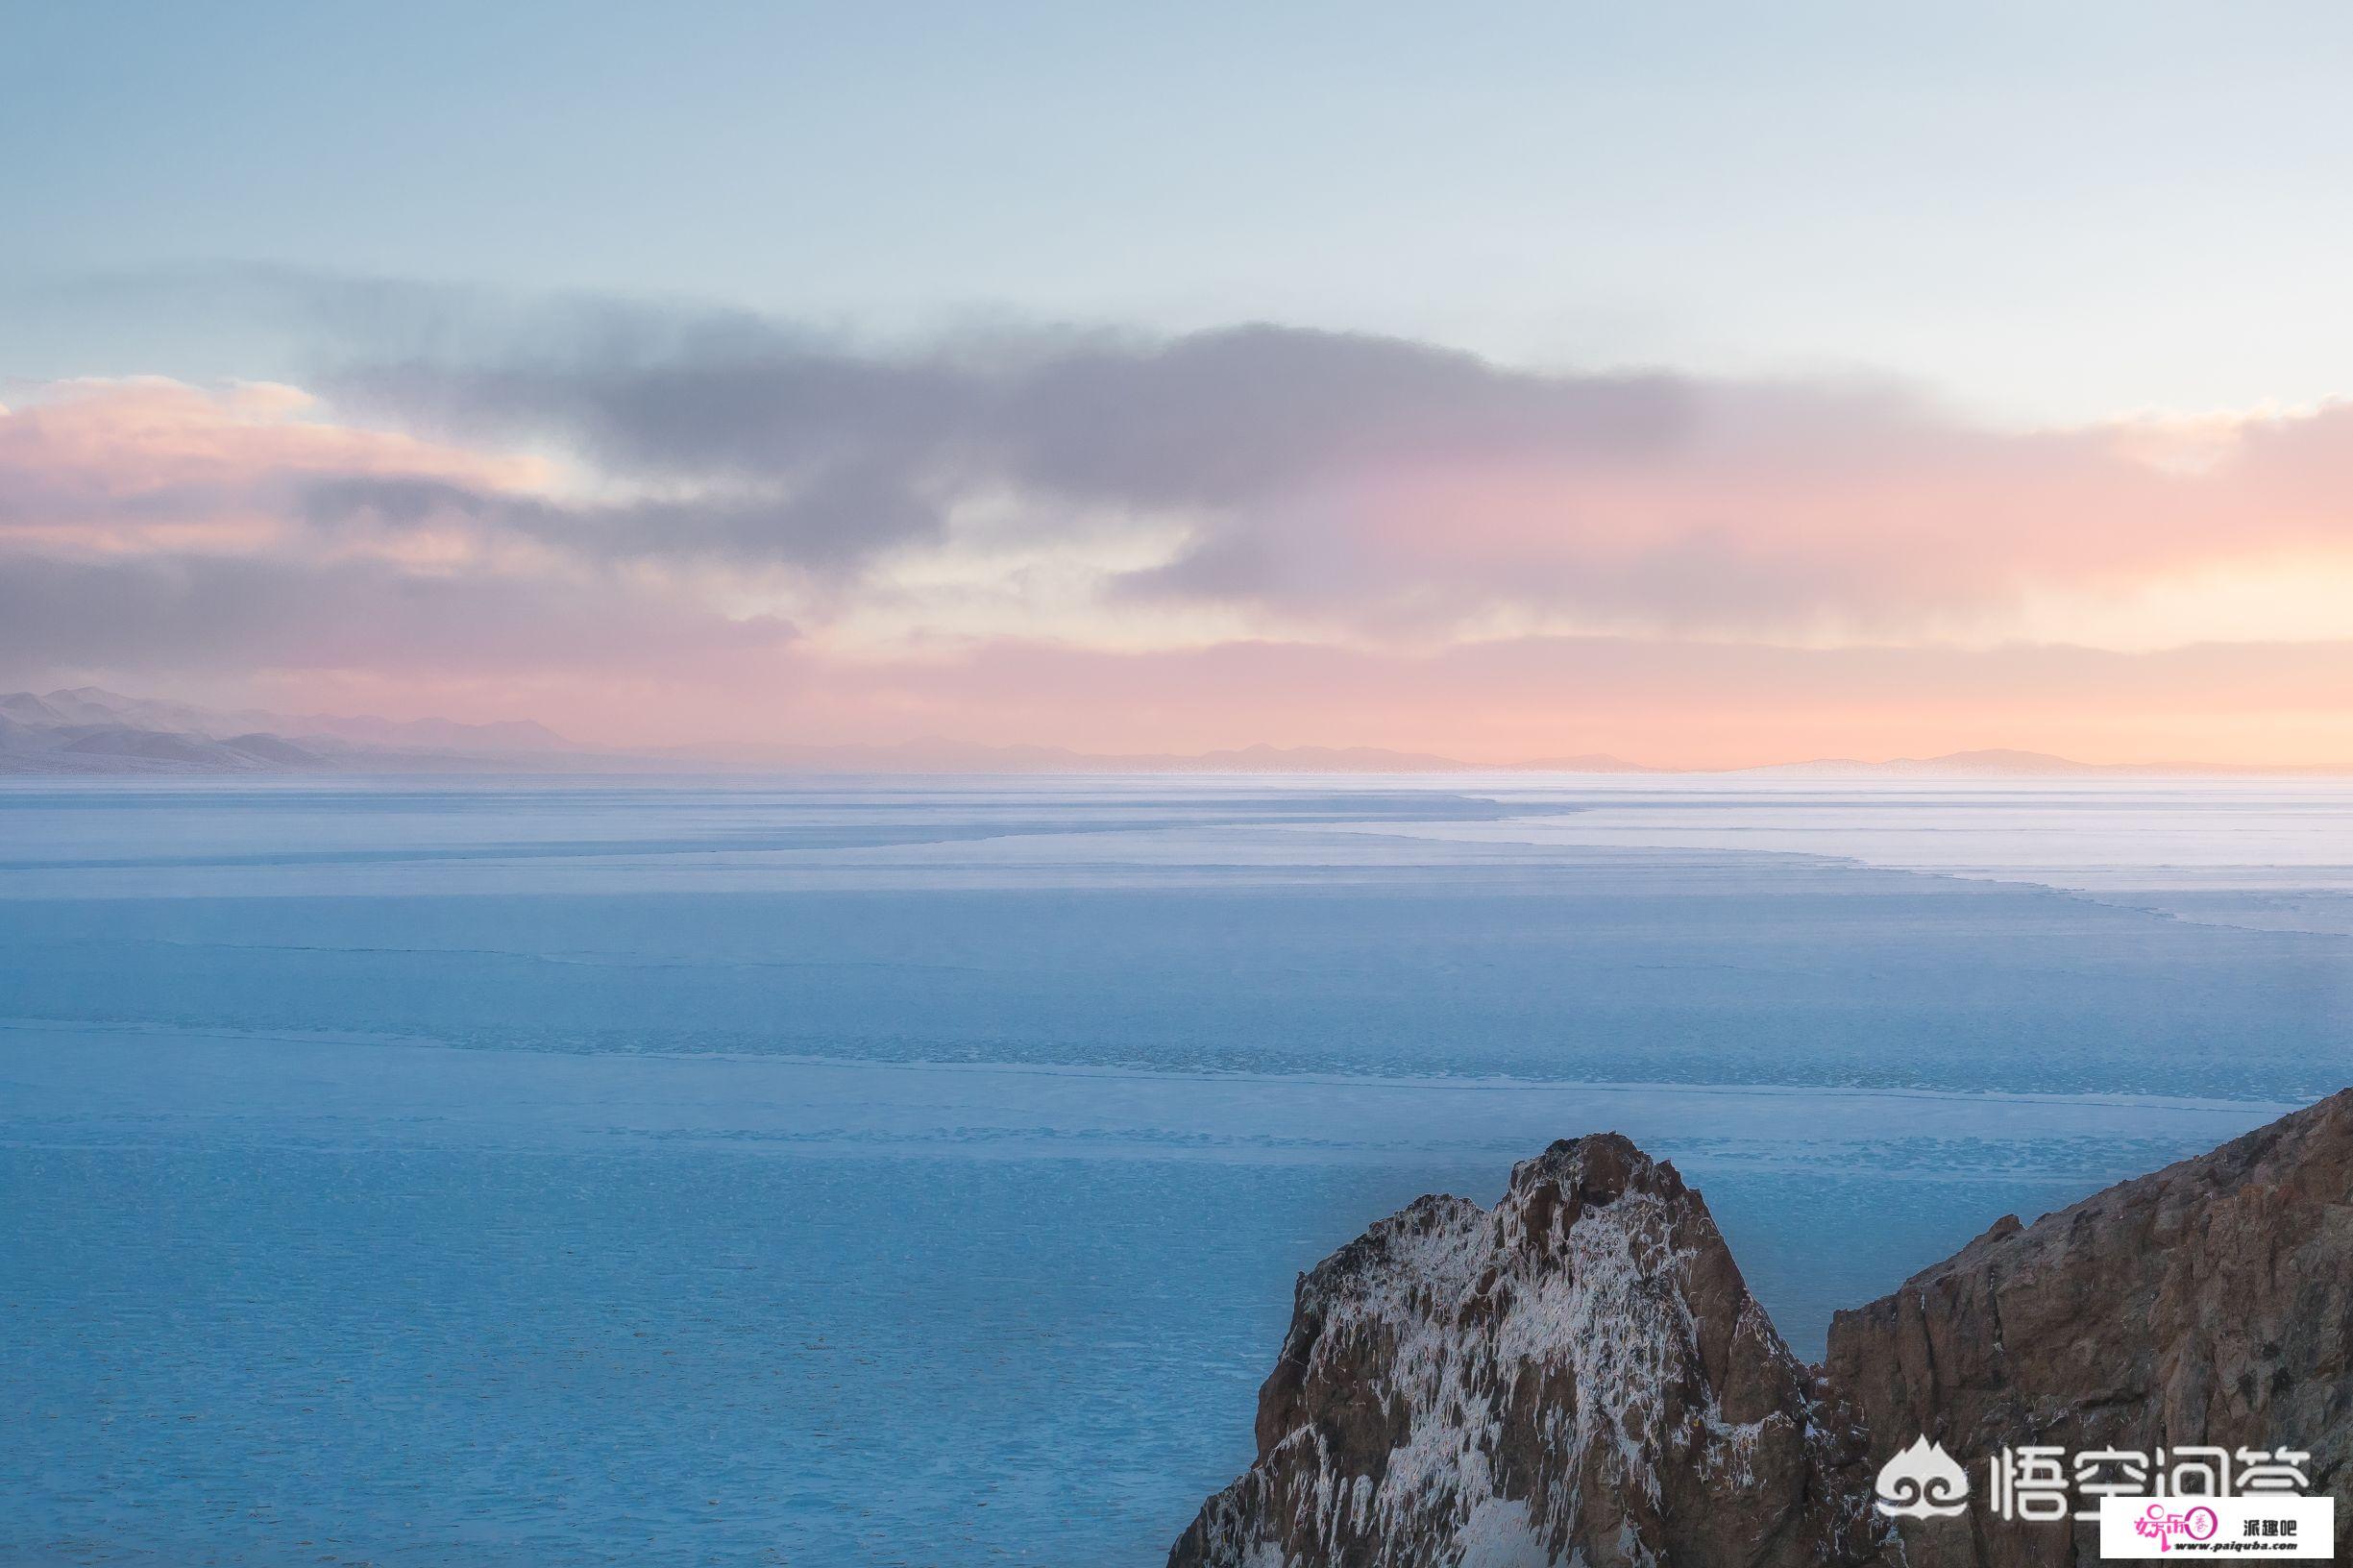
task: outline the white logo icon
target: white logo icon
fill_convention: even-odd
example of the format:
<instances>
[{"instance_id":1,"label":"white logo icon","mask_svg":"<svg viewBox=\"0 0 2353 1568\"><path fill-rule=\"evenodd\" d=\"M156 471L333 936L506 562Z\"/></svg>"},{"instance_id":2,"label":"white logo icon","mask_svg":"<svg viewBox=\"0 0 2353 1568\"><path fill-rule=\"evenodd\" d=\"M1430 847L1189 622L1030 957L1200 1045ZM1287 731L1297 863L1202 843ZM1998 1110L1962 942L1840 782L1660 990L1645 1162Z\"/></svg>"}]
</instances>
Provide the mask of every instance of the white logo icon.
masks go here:
<instances>
[{"instance_id":1,"label":"white logo icon","mask_svg":"<svg viewBox=\"0 0 2353 1568\"><path fill-rule=\"evenodd\" d=\"M1876 1473L1877 1511L1892 1517L1950 1517L1966 1510L1970 1482L1962 1467L1938 1444L1932 1444L1924 1436L1895 1456Z\"/></svg>"}]
</instances>

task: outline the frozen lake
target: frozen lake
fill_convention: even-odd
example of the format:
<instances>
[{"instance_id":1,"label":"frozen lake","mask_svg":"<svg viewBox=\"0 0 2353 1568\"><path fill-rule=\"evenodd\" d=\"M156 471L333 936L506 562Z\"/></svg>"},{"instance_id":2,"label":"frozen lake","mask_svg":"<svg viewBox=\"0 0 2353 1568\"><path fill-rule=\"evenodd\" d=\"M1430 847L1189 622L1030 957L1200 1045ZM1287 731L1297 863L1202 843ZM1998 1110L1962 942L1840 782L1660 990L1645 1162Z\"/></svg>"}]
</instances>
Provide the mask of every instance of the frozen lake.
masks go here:
<instances>
[{"instance_id":1,"label":"frozen lake","mask_svg":"<svg viewBox=\"0 0 2353 1568\"><path fill-rule=\"evenodd\" d=\"M1705 1192L1756 1289L1802 1354L1817 1353L1830 1311L1875 1295L2011 1211L2031 1216L2353 1082L2353 787L2329 784L1932 785L1472 777L1370 780L614 781L20 785L0 788L0 1278L12 1323L0 1360L0 1559L32 1563L1156 1563L1199 1500L1248 1461L1254 1392L1279 1346L1293 1275L1383 1213L1434 1188L1491 1201L1511 1164L1554 1138L1614 1127L1673 1159Z\"/></svg>"}]
</instances>

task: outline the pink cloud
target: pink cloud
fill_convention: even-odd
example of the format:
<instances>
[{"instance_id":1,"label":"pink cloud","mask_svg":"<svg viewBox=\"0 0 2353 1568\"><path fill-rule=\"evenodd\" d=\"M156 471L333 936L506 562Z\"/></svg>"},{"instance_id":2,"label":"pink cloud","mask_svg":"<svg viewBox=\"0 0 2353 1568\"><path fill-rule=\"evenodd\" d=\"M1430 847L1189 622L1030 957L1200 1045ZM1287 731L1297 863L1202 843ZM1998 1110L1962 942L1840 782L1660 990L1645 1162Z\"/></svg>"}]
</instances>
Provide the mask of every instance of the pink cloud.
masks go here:
<instances>
[{"instance_id":1,"label":"pink cloud","mask_svg":"<svg viewBox=\"0 0 2353 1568\"><path fill-rule=\"evenodd\" d=\"M1263 626L1427 640L1495 626L1910 639L1995 622L2039 593L2122 589L2221 563L2306 551L2353 555L2353 408L2022 432L1983 428L1888 384L1526 372L1408 340L1260 326L1152 341L1015 334L995 352L853 353L750 327L653 355L583 348L524 364L403 364L354 377L355 389L407 418L560 441L617 475L757 490L765 503L713 527L627 531L627 548L658 555L862 567L886 550L939 542L960 504L1011 498L1043 517L1096 511L1182 524L1189 541L1172 559L1129 574L1129 595L1254 611Z\"/></svg>"},{"instance_id":2,"label":"pink cloud","mask_svg":"<svg viewBox=\"0 0 2353 1568\"><path fill-rule=\"evenodd\" d=\"M2034 592L2126 587L2185 571L2316 549L2353 559L2353 407L2250 418L2205 429L2192 464L2169 463L2169 430L2133 424L2055 432L1993 433L1936 419L1910 404L1796 389L1721 388L1697 396L1674 444L1617 453L1415 453L1326 475L1208 522L1189 554L1135 580L1140 591L1254 603L1368 629L1439 628L1498 610L1572 625L1724 634L1922 635L2001 616Z\"/></svg>"},{"instance_id":3,"label":"pink cloud","mask_svg":"<svg viewBox=\"0 0 2353 1568\"><path fill-rule=\"evenodd\" d=\"M1715 768L1828 756L1924 755L1983 747L2023 747L2101 762L2231 762L2353 767L2344 715L2353 711L2353 643L2209 645L2141 654L2046 645L1979 649L1871 647L1808 651L1766 645L1536 637L1418 654L1250 642L1150 654L998 641L925 661L846 659L801 644L716 648L693 660L583 671L544 664L513 679L459 671L291 674L277 681L285 703L484 720L526 712L574 735L618 744L889 743L925 736L988 744L1026 742L1110 752L1194 751L1253 744L1382 746L1498 763L1603 751L1662 766Z\"/></svg>"},{"instance_id":4,"label":"pink cloud","mask_svg":"<svg viewBox=\"0 0 2353 1568\"><path fill-rule=\"evenodd\" d=\"M1022 738L1105 750L1201 749L1270 739L1291 744L1379 745L1496 762L1600 750L1664 765L1716 767L1826 755L1886 756L1999 746L2055 750L2096 761L2229 760L2353 765L2353 644L2240 644L2129 654L2069 647L1791 649L1761 644L1601 638L1529 638L1410 654L1293 644L1234 643L1204 649L1131 655L1036 645L992 644L949 664L835 668L803 683L795 723L872 739L929 732L972 739ZM888 728L859 729L881 711Z\"/></svg>"},{"instance_id":5,"label":"pink cloud","mask_svg":"<svg viewBox=\"0 0 2353 1568\"><path fill-rule=\"evenodd\" d=\"M1902 398L1862 390L1663 380L1564 382L1360 339L1325 367L1318 333L1214 344L1170 368L1147 355L980 378L930 364L908 394L889 365L763 393L759 376L564 390L607 427L643 417L641 470L664 477L660 502L585 509L549 498L545 465L513 452L328 419L292 388L202 389L158 380L66 383L0 417L0 663L20 674L263 683L328 707L354 692L383 712L540 718L591 739L889 741L925 734L1119 750L1200 749L1256 742L1380 745L1490 760L1599 750L1687 766L2019 745L2109 760L2353 761L2353 644L2215 641L2131 654L2047 644L1950 647L1952 626L2000 615L2035 592L2149 582L2197 566L2334 551L2353 579L2353 407L2023 434L1973 429ZM1173 564L1124 579L1124 592L1242 610L1284 635L1120 653L1049 636L973 641L930 625L921 659L829 635L824 613L856 605L880 548L937 549L960 495L1183 518L1192 544ZM764 572L823 573L810 639L772 612ZM770 426L813 405L825 415L771 463ZM1255 375L1291 378L1236 412L1218 400ZM1222 441L1234 450L1203 478L1188 465Z\"/></svg>"},{"instance_id":6,"label":"pink cloud","mask_svg":"<svg viewBox=\"0 0 2353 1568\"><path fill-rule=\"evenodd\" d=\"M291 489L308 479L355 478L422 479L497 492L545 483L547 468L540 460L428 441L397 430L372 429L309 419L314 401L298 389L267 383L207 389L159 378L68 381L40 388L35 401L0 410L0 543L78 551L177 550L257 550L283 540L296 528Z\"/></svg>"},{"instance_id":7,"label":"pink cloud","mask_svg":"<svg viewBox=\"0 0 2353 1568\"><path fill-rule=\"evenodd\" d=\"M570 680L710 677L794 639L794 627L773 616L729 617L677 583L592 562L570 561L502 532L495 519L443 515L431 505L368 526L318 517L319 487L368 486L371 494L539 506L529 488L549 478L542 460L308 418L314 405L303 392L276 385L204 389L157 379L62 383L0 415L0 666L54 678L242 682L282 672L418 681L458 678L512 687L558 670Z\"/></svg>"}]
</instances>

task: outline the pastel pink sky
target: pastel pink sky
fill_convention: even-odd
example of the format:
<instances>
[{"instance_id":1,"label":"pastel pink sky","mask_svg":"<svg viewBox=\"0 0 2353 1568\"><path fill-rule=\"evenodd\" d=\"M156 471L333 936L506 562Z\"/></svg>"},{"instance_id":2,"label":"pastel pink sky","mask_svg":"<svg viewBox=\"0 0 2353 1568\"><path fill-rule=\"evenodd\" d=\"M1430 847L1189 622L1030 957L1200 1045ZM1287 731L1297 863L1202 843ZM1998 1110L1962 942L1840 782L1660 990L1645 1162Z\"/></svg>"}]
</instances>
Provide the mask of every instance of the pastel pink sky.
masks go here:
<instances>
[{"instance_id":1,"label":"pastel pink sky","mask_svg":"<svg viewBox=\"0 0 2353 1568\"><path fill-rule=\"evenodd\" d=\"M0 667L12 686L94 684L215 702L465 719L536 718L581 741L615 745L950 739L1148 752L1270 743L1393 747L1496 762L1597 751L1694 768L2015 746L2098 761L2353 764L2353 406L2329 404L2031 429L1987 429L1892 383L1533 374L1399 340L1247 329L1164 340L1039 340L881 355L771 345L706 357L362 367L313 388L102 379L25 387L0 416Z\"/></svg>"}]
</instances>

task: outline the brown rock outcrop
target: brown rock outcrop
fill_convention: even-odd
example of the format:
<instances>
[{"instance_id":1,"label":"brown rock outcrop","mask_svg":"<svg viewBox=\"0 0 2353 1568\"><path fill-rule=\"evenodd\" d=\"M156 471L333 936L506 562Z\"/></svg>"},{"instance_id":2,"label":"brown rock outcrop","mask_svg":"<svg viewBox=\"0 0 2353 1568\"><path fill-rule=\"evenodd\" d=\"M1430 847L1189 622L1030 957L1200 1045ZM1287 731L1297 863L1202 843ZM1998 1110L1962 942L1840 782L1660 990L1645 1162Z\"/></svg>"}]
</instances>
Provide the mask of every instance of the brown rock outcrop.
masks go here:
<instances>
[{"instance_id":1,"label":"brown rock outcrop","mask_svg":"<svg viewBox=\"0 0 2353 1568\"><path fill-rule=\"evenodd\" d=\"M1823 1369L1801 1367L1752 1298L1698 1193L1614 1134L1562 1142L1519 1166L1494 1212L1453 1197L1421 1198L1302 1277L1282 1359L1260 1393L1257 1463L1206 1505L1171 1553L1171 1568L1481 1568L1904 1563L1911 1568L2019 1568L2099 1561L2096 1524L2003 1520L1990 1503L1987 1459L2003 1449L2118 1450L2241 1465L2256 1452L2302 1451L2311 1489L2353 1500L2353 1090L2201 1156L2111 1188L2028 1227L2006 1217L1950 1260L1834 1322ZM1925 1438L1964 1466L1972 1493L1961 1516L1904 1520L1900 1536L1871 1509L1879 1465Z\"/></svg>"},{"instance_id":2,"label":"brown rock outcrop","mask_svg":"<svg viewBox=\"0 0 2353 1568\"><path fill-rule=\"evenodd\" d=\"M1752 1297L1701 1196L1622 1137L1606 1135L1561 1142L1517 1168L1492 1213L1461 1198L1424 1197L1301 1277L1289 1335L1260 1398L1257 1463L1205 1506L1171 1554L1172 1568L1251 1568L1290 1563L1357 1568L1666 1563L1800 1565L1864 1561L1877 1548L1858 1434L1819 1412L1808 1377Z\"/></svg>"},{"instance_id":3,"label":"brown rock outcrop","mask_svg":"<svg viewBox=\"0 0 2353 1568\"><path fill-rule=\"evenodd\" d=\"M2353 1497L2353 1115L2351 1090L2194 1159L2108 1189L2025 1228L2007 1217L1953 1258L1907 1281L1896 1293L1834 1319L1824 1370L1868 1424L1874 1466L1923 1433L1970 1468L1974 1493L1967 1519L1906 1522L1905 1544L1915 1568L1966 1564L1991 1568L2099 1561L2096 1525L2003 1523L1987 1509L1986 1459L2006 1446L2052 1445L2068 1450L2307 1450L2312 1488Z\"/></svg>"}]
</instances>

